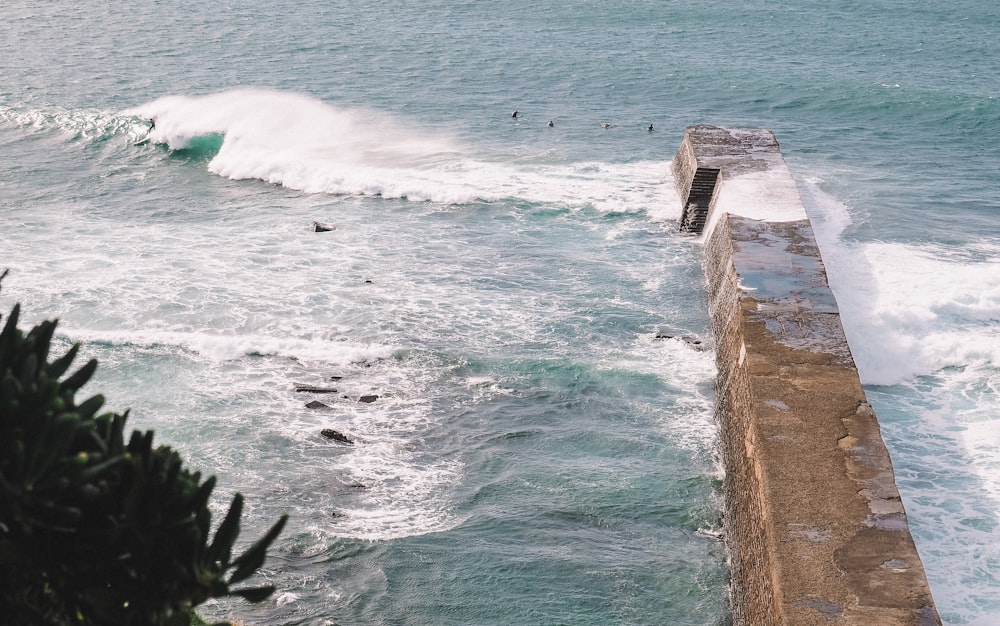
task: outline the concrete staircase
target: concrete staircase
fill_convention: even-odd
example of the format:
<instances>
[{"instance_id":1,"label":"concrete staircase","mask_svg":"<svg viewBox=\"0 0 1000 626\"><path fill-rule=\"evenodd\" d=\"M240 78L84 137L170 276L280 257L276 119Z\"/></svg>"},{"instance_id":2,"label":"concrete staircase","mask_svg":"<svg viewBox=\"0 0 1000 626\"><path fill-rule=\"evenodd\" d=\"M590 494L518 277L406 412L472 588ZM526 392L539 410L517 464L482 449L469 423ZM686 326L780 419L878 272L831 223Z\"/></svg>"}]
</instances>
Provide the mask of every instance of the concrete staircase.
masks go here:
<instances>
[{"instance_id":1,"label":"concrete staircase","mask_svg":"<svg viewBox=\"0 0 1000 626\"><path fill-rule=\"evenodd\" d=\"M680 223L680 231L700 234L705 226L711 209L715 200L719 181L720 169L707 167L696 167L688 193Z\"/></svg>"}]
</instances>

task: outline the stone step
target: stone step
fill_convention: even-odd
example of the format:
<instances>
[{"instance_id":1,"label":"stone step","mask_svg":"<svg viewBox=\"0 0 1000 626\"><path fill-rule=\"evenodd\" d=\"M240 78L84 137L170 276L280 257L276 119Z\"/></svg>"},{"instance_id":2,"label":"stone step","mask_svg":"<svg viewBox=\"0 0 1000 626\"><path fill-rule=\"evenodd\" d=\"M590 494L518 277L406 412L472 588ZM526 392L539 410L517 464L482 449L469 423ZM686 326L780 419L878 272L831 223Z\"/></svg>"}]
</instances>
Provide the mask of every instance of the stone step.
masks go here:
<instances>
[{"instance_id":1,"label":"stone step","mask_svg":"<svg viewBox=\"0 0 1000 626\"><path fill-rule=\"evenodd\" d=\"M696 233L701 233L705 226L712 205L719 179L720 170L716 168L702 167L697 167L692 177L680 225L681 231Z\"/></svg>"}]
</instances>

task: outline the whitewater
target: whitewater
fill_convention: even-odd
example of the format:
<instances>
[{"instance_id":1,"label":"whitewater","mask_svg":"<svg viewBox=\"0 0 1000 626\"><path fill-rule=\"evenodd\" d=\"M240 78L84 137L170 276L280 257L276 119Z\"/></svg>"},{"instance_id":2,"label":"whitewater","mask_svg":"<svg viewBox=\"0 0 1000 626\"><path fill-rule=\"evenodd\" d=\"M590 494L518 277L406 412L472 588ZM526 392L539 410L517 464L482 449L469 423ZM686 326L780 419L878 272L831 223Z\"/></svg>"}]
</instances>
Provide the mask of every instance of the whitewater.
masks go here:
<instances>
[{"instance_id":1,"label":"whitewater","mask_svg":"<svg viewBox=\"0 0 1000 626\"><path fill-rule=\"evenodd\" d=\"M983 626L1000 621L1000 228L996 221L1000 115L996 9L976 2L805 6L778 2L713 7L684 1L609 3L246 3L221 8L141 1L125 11L87 1L68 8L15 0L0 29L0 268L11 268L0 292L0 311L21 301L26 322L59 317L59 348L78 342L101 366L88 388L182 454L191 467L219 477L219 503L236 490L247 495L247 539L287 511L291 519L262 573L279 591L262 605L212 604L205 616L265 624L725 624L728 618L714 401L714 367L699 240L676 231L680 208L669 165L687 124L772 127L796 185L753 197L737 179L719 200L721 209L770 219L799 219L798 196L815 229L856 363L880 422L915 539L944 623ZM325 427L348 433L355 445L338 445L319 435ZM297 392L300 385L336 388L330 395Z\"/></svg>"}]
</instances>

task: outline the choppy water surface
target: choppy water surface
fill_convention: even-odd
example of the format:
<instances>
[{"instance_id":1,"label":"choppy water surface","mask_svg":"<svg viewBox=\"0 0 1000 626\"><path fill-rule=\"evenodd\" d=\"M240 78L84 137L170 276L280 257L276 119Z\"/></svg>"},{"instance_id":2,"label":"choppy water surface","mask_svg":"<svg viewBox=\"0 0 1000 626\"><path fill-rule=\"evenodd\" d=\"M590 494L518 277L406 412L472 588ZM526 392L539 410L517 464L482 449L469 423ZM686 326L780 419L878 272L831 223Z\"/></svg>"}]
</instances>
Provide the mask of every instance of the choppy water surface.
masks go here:
<instances>
[{"instance_id":1,"label":"choppy water surface","mask_svg":"<svg viewBox=\"0 0 1000 626\"><path fill-rule=\"evenodd\" d=\"M22 302L27 318L60 317L63 346L78 341L103 364L91 389L183 453L191 465L220 477L220 496L238 490L248 495L248 539L285 511L292 517L265 570L280 592L258 607L209 605L205 613L271 624L724 624L727 574L720 528L712 359L699 245L674 231L679 209L668 166L686 125L700 123L773 127L816 228L859 369L877 411L938 606L947 624L993 624L1000 610L996 572L1000 430L996 427L1000 305L997 211L997 9L971 1L954 4L754 3L722 8L698 3L258 3L205 7L144 1L120 9L83 1L70 8L14 1L0 25L0 262L9 269L0 304ZM356 443L340 446L318 434L325 427L347 433ZM327 395L295 392L296 383L337 388ZM313 220L336 228L314 233Z\"/></svg>"}]
</instances>

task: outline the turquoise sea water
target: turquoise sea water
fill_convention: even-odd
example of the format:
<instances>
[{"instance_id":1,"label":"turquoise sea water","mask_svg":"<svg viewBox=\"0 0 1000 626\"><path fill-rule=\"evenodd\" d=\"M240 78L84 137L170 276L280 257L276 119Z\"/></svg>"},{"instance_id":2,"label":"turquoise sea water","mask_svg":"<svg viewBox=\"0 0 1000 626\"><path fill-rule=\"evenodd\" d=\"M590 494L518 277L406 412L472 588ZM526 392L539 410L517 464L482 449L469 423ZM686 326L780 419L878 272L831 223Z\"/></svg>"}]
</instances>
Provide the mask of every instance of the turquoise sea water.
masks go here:
<instances>
[{"instance_id":1,"label":"turquoise sea water","mask_svg":"<svg viewBox=\"0 0 1000 626\"><path fill-rule=\"evenodd\" d=\"M246 493L251 538L284 511L292 518L264 571L280 591L262 605L210 605L203 612L259 624L726 624L726 550L718 539L721 479L712 416L714 373L698 242L675 232L679 208L668 166L687 124L767 126L775 131L815 225L855 356L880 420L938 607L946 624L1000 624L1000 285L997 138L1000 128L1000 9L981 2L748 2L736 7L702 2L233 2L212 7L142 0L122 9L87 0L68 6L14 0L0 24L0 266L12 268L0 297L3 311L20 300L28 318L60 317L63 345L78 340L102 364L91 390L183 452L191 465L219 476L221 494ZM296 383L336 386L338 393L314 397L293 391ZM334 427L357 441L337 447L318 434ZM313 220L337 227L313 233ZM328 410L304 408L318 398Z\"/></svg>"}]
</instances>

